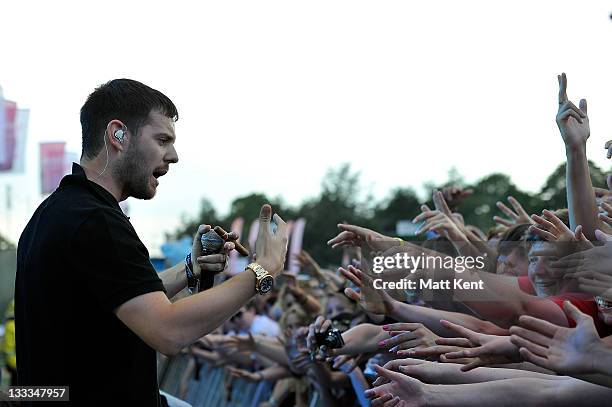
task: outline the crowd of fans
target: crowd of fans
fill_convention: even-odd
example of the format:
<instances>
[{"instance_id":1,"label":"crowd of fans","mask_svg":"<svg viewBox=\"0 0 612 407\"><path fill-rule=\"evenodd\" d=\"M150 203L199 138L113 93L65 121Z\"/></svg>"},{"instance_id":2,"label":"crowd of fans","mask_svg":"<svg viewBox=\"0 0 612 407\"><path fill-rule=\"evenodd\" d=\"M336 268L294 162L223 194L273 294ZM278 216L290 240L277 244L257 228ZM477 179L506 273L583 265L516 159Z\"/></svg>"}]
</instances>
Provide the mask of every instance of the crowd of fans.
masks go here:
<instances>
[{"instance_id":1,"label":"crowd of fans","mask_svg":"<svg viewBox=\"0 0 612 407\"><path fill-rule=\"evenodd\" d=\"M306 251L290 261L300 262L300 274L284 273L272 294L254 299L214 334L207 335L189 349L194 358L183 379L182 395L199 359L225 367L232 376L252 381L274 381L273 393L264 406L308 405L308 395L317 392L323 405L426 406L520 405L524 406L605 405L612 396L612 289L612 175L609 179L610 190L592 188L585 148L590 134L586 100L575 105L567 98L565 73L559 76L559 111L556 119L567 154L567 208L550 208L539 214L528 214L514 197L499 197L498 208L504 214L494 218L498 226L486 232L465 223L456 206L471 192L454 187L433 191L434 209L423 205L414 220L421 240L407 241L355 225L339 224L339 233L327 243L331 250L344 250L343 263L337 270L324 269ZM373 273L373 258L399 255L445 259L471 256L485 260L479 266L450 267L441 262L431 268L421 265L410 270L395 266ZM451 282L450 288L436 290L427 285L409 289L377 289L374 280L379 278L388 283L403 281ZM612 141L605 144L608 159L612 156Z\"/></svg>"},{"instance_id":2,"label":"crowd of fans","mask_svg":"<svg viewBox=\"0 0 612 407\"><path fill-rule=\"evenodd\" d=\"M488 406L497 405L550 406L605 405L612 396L612 290L612 176L608 177L609 190L592 187L585 147L590 134L586 100L574 105L566 95L567 80L565 74L559 76L559 109L556 120L567 152L567 208L550 208L539 214L528 214L514 197L500 197L497 205L503 216L495 216L496 227L486 232L464 222L456 207L471 191L452 186L433 192L434 209L423 205L413 221L419 225L414 242L386 235L357 225L338 224L339 232L327 242L331 250L343 250L342 263L335 269L323 268L306 251L289 260L300 264L299 274L283 273L271 294L258 296L215 331L189 347L190 361L183 373L179 396L185 397L202 361L227 369L230 376L255 382L269 381L274 384L271 396L263 406L306 406L315 391L322 406ZM372 269L376 258L396 258L400 255L442 260L431 264L424 261L408 269L382 262L383 271ZM481 262L443 262L471 257ZM608 159L612 156L612 141L605 144ZM387 284L377 289L376 278ZM416 283L406 289L408 280Z\"/></svg>"}]
</instances>

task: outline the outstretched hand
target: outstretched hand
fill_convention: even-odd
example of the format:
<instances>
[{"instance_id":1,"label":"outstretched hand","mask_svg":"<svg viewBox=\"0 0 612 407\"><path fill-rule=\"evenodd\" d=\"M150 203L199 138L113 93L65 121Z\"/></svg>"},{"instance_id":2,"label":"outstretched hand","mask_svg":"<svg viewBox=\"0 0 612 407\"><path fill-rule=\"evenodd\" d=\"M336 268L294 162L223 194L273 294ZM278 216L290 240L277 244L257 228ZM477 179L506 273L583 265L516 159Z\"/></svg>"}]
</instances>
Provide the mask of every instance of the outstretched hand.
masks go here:
<instances>
[{"instance_id":1,"label":"outstretched hand","mask_svg":"<svg viewBox=\"0 0 612 407\"><path fill-rule=\"evenodd\" d=\"M418 380L404 374L392 371L377 365L373 365L374 369L379 377L385 377L386 383L365 391L365 397L372 399L372 407L381 406L392 407L396 406L407 407L420 407L426 405L425 385Z\"/></svg>"},{"instance_id":2,"label":"outstretched hand","mask_svg":"<svg viewBox=\"0 0 612 407\"><path fill-rule=\"evenodd\" d=\"M413 219L412 223L424 222L415 233L422 234L429 231L434 231L446 237L451 241L456 242L467 240L465 223L461 214L452 212L448 204L442 191L435 190L432 195L432 199L436 209L432 210L426 205L421 205L421 209L422 213L418 215Z\"/></svg>"},{"instance_id":3,"label":"outstretched hand","mask_svg":"<svg viewBox=\"0 0 612 407\"><path fill-rule=\"evenodd\" d=\"M414 218L413 223L424 221L415 234L422 234L430 231L434 231L440 235L444 236L453 242L468 240L459 227L457 218L448 215L438 210L432 210L426 205L421 206L422 213L418 215Z\"/></svg>"},{"instance_id":4,"label":"outstretched hand","mask_svg":"<svg viewBox=\"0 0 612 407\"><path fill-rule=\"evenodd\" d=\"M326 243L334 249L338 247L349 246L358 246L362 248L366 248L372 250L381 250L382 247L387 247L389 242L395 241L397 239L386 236L372 230L359 226L341 223L337 225L341 232ZM381 243L386 243L386 245L381 245Z\"/></svg>"},{"instance_id":5,"label":"outstretched hand","mask_svg":"<svg viewBox=\"0 0 612 407\"><path fill-rule=\"evenodd\" d=\"M499 216L494 216L493 219L495 222L503 226L510 227L514 225L521 224L533 224L534 222L517 199L509 195L507 199L513 208L512 210L502 202L498 201L495 205L509 218L507 219L503 218Z\"/></svg>"},{"instance_id":6,"label":"outstretched hand","mask_svg":"<svg viewBox=\"0 0 612 407\"><path fill-rule=\"evenodd\" d=\"M441 324L447 329L455 332L461 336L460 338L440 338L435 341L438 345L462 346L466 348L461 350L443 354L439 359L443 362L452 362L457 363L457 359L476 358L470 361L461 368L462 371L468 371L477 367L499 364L517 362L521 360L516 346L511 343L509 336L502 336L483 334L445 320L441 320Z\"/></svg>"},{"instance_id":7,"label":"outstretched hand","mask_svg":"<svg viewBox=\"0 0 612 407\"><path fill-rule=\"evenodd\" d=\"M261 381L264 379L262 374L258 372L252 372L242 369L231 366L226 367L231 377L241 378L250 381L256 382Z\"/></svg>"},{"instance_id":8,"label":"outstretched hand","mask_svg":"<svg viewBox=\"0 0 612 407\"><path fill-rule=\"evenodd\" d=\"M599 273L607 275L612 275L612 270L610 266L612 263L612 241L607 239L612 239L612 236L605 234L598 230L596 230L595 234L599 241L603 242L604 246L597 246L592 248L568 255L551 263L551 270L567 278L575 278L586 277L580 273L587 272Z\"/></svg>"},{"instance_id":9,"label":"outstretched hand","mask_svg":"<svg viewBox=\"0 0 612 407\"><path fill-rule=\"evenodd\" d=\"M603 201L598 205L598 219L600 222L600 228L603 232L608 233L612 233L612 206L609 202L601 200Z\"/></svg>"},{"instance_id":10,"label":"outstretched hand","mask_svg":"<svg viewBox=\"0 0 612 407\"><path fill-rule=\"evenodd\" d=\"M435 340L440 337L434 333L421 323L395 323L382 326L383 330L387 331L392 338L384 340L378 345L382 347L390 347L389 352L396 352L397 356L408 355L413 350L427 348L436 344Z\"/></svg>"},{"instance_id":11,"label":"outstretched hand","mask_svg":"<svg viewBox=\"0 0 612 407\"><path fill-rule=\"evenodd\" d=\"M573 328L562 327L543 320L528 316L521 316L519 320L520 326L514 326L510 328L512 342L520 348L520 354L525 360L545 368L561 373L571 374L590 373L596 372L595 364L596 360L595 356L597 348L601 345L601 340L598 334L591 316L583 313L568 301L564 301L563 308L567 316L575 321L577 325Z\"/></svg>"},{"instance_id":12,"label":"outstretched hand","mask_svg":"<svg viewBox=\"0 0 612 407\"><path fill-rule=\"evenodd\" d=\"M566 224L551 211L545 209L542 213L545 217L533 214L532 218L535 224L530 227L529 231L539 236L545 240L557 244L560 256L567 255L595 247L586 237L583 232L581 225L576 226L574 233Z\"/></svg>"},{"instance_id":13,"label":"outstretched hand","mask_svg":"<svg viewBox=\"0 0 612 407\"><path fill-rule=\"evenodd\" d=\"M369 313L381 315L386 315L391 312L393 305L393 300L389 294L384 290L378 290L373 287L373 279L366 273L350 265L346 268L339 268L340 273L360 289L358 292L351 288L347 288L343 291L347 297L357 302L364 311Z\"/></svg>"},{"instance_id":14,"label":"outstretched hand","mask_svg":"<svg viewBox=\"0 0 612 407\"><path fill-rule=\"evenodd\" d=\"M470 188L466 189L456 186L450 186L442 188L441 192L445 201L451 209L455 208L465 199L472 195L474 191Z\"/></svg>"},{"instance_id":15,"label":"outstretched hand","mask_svg":"<svg viewBox=\"0 0 612 407\"><path fill-rule=\"evenodd\" d=\"M219 350L227 353L234 352L250 352L254 351L256 346L254 337L249 333L248 335L244 335L224 336L217 340L217 350Z\"/></svg>"},{"instance_id":16,"label":"outstretched hand","mask_svg":"<svg viewBox=\"0 0 612 407\"><path fill-rule=\"evenodd\" d=\"M311 267L314 269L315 273L320 273L320 266L312 257L307 251L301 249L301 252L296 254L293 260L297 263L300 267L305 269Z\"/></svg>"},{"instance_id":17,"label":"outstretched hand","mask_svg":"<svg viewBox=\"0 0 612 407\"><path fill-rule=\"evenodd\" d=\"M277 213L272 217L272 209L270 205L264 204L260 210L259 227L258 236L255 245L256 261L266 270L275 277L281 272L284 266L287 249L288 237L288 232L287 225ZM274 233L271 230L270 225L272 218L278 227Z\"/></svg>"},{"instance_id":18,"label":"outstretched hand","mask_svg":"<svg viewBox=\"0 0 612 407\"><path fill-rule=\"evenodd\" d=\"M567 91L567 78L565 73L558 75L559 87L559 107L556 119L557 124L564 142L567 147L584 146L590 134L589 120L587 114L587 104L586 99L581 99L579 103L579 108L575 106L572 102L568 100Z\"/></svg>"}]
</instances>

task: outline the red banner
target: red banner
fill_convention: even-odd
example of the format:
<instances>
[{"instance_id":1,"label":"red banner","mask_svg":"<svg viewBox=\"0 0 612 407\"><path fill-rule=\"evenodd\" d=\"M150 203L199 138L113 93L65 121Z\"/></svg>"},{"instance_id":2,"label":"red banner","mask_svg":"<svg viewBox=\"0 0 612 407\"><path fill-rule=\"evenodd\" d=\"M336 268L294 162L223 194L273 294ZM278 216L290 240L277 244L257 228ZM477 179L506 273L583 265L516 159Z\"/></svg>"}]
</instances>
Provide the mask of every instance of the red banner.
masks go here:
<instances>
[{"instance_id":1,"label":"red banner","mask_svg":"<svg viewBox=\"0 0 612 407\"><path fill-rule=\"evenodd\" d=\"M3 103L3 108L0 114L4 114L4 119L0 128L2 131L0 135L0 171L7 171L12 169L15 156L16 136L16 127L17 105L15 102L0 99Z\"/></svg>"},{"instance_id":2,"label":"red banner","mask_svg":"<svg viewBox=\"0 0 612 407\"><path fill-rule=\"evenodd\" d=\"M41 192L43 195L53 192L58 187L61 180L65 173L65 142L57 142L55 143L40 143L40 154L41 176Z\"/></svg>"}]
</instances>

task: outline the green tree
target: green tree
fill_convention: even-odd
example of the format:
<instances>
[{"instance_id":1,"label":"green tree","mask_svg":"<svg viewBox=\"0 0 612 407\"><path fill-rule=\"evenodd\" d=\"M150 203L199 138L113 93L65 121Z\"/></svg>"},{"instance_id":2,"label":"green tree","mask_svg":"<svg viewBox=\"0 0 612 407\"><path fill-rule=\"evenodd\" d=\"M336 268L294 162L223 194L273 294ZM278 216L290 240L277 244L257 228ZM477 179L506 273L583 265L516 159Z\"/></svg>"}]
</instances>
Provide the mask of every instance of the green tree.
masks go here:
<instances>
[{"instance_id":1,"label":"green tree","mask_svg":"<svg viewBox=\"0 0 612 407\"><path fill-rule=\"evenodd\" d=\"M466 224L475 225L485 232L496 224L492 219L494 215L505 216L496 206L496 202L501 201L508 205L507 200L507 196L512 196L520 202L528 213L540 212L544 207L542 202L538 196L533 196L527 192L522 191L517 188L508 175L499 173L494 173L481 179L471 186L474 192L459 205L458 210L464 217Z\"/></svg>"},{"instance_id":2,"label":"green tree","mask_svg":"<svg viewBox=\"0 0 612 407\"><path fill-rule=\"evenodd\" d=\"M257 192L234 199L232 202L230 208L230 213L225 218L225 222L231 224L232 221L238 217L242 217L245 221L245 225L250 225L251 222L259 217L261 206L266 203L270 203L270 200L263 194ZM273 206L274 211L278 211L277 207Z\"/></svg>"},{"instance_id":3,"label":"green tree","mask_svg":"<svg viewBox=\"0 0 612 407\"><path fill-rule=\"evenodd\" d=\"M262 206L267 203L271 205L274 213L277 213L286 221L293 219L295 215L295 211L290 208L279 198L269 199L265 194L259 193L252 193L233 200L230 207L230 212L224 219L223 224L226 229L230 227L232 222L238 217L242 217L244 221L244 226L241 240L245 242L251 225L254 220L258 219L260 212Z\"/></svg>"},{"instance_id":4,"label":"green tree","mask_svg":"<svg viewBox=\"0 0 612 407\"><path fill-rule=\"evenodd\" d=\"M286 220L304 217L307 221L303 245L322 265L339 265L341 250L332 250L326 245L327 241L338 233L337 223L347 222L371 228L389 235L394 235L396 221L413 218L420 210L419 199L410 187L395 188L384 200L377 202L370 196L362 197L359 173L352 171L349 164L343 164L338 167L329 169L321 182L321 194L305 201L297 208L288 207L280 198L270 199L263 193L253 193L236 198L232 203L229 214L223 218L218 215L209 200L203 198L198 216L193 219L184 216L180 225L172 237L191 236L201 222L224 226L227 230L234 218L241 217L246 221L242 236L247 236L250 225L258 216L262 204L268 203ZM506 174L496 173L485 176L472 185L467 185L456 169L449 170L448 181L439 187L455 185L473 189L473 194L465 199L457 209L464 217L466 223L477 226L485 232L495 224L492 218L496 215L505 216L496 206L497 201L507 202L507 196L513 196L520 202L528 213L539 213L543 208L554 209L566 207L565 164L563 163L549 176L539 193L531 194L518 188ZM589 161L593 186L606 187L605 175L599 167ZM432 208L431 194L425 202ZM430 183L424 186L431 191L435 186ZM3 241L0 236L0 248Z\"/></svg>"},{"instance_id":5,"label":"green tree","mask_svg":"<svg viewBox=\"0 0 612 407\"><path fill-rule=\"evenodd\" d=\"M374 212L373 222L378 226L377 230L384 234L391 235L395 234L396 225L399 220L410 220L416 216L420 211L420 203L416 194L412 188L395 188L383 202L378 205Z\"/></svg>"},{"instance_id":6,"label":"green tree","mask_svg":"<svg viewBox=\"0 0 612 407\"><path fill-rule=\"evenodd\" d=\"M552 209L567 208L566 171L566 162L559 165L547 179L540 192L540 196L545 203L548 209ZM591 176L591 180L594 187L606 188L606 174L595 164L591 161L588 161L589 168Z\"/></svg>"},{"instance_id":7,"label":"green tree","mask_svg":"<svg viewBox=\"0 0 612 407\"><path fill-rule=\"evenodd\" d=\"M359 173L352 172L349 164L344 164L336 169L329 169L322 182L322 190L320 196L304 202L296 213L297 216L305 218L307 222L304 237L303 245L317 261L324 265L338 265L341 258L341 250L331 250L325 243L339 232L336 224L344 222L353 223L365 226L371 226L371 219L366 215L369 208L368 203L360 200L360 190Z\"/></svg>"},{"instance_id":8,"label":"green tree","mask_svg":"<svg viewBox=\"0 0 612 407\"><path fill-rule=\"evenodd\" d=\"M178 227L175 232L171 234L167 234L167 239L178 239L187 236L193 236L200 224L204 223L212 225L221 225L221 220L217 214L215 209L211 202L206 198L202 198L198 215L193 218L183 214L181 218L181 223Z\"/></svg>"}]
</instances>

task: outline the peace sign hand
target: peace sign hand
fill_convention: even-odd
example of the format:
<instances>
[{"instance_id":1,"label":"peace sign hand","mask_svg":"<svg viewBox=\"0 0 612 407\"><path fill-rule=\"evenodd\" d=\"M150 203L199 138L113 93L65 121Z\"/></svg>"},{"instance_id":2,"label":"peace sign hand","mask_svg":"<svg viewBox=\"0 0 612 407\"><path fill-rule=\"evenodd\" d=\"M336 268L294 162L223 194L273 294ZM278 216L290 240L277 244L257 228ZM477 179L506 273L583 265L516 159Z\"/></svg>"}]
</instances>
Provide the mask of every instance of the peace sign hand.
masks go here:
<instances>
[{"instance_id":1,"label":"peace sign hand","mask_svg":"<svg viewBox=\"0 0 612 407\"><path fill-rule=\"evenodd\" d=\"M567 78L565 72L558 76L559 86L559 109L556 117L556 121L566 146L571 147L583 146L590 135L589 120L587 114L587 103L585 99L581 99L579 103L579 108L575 106L572 102L568 100L567 93Z\"/></svg>"}]
</instances>

